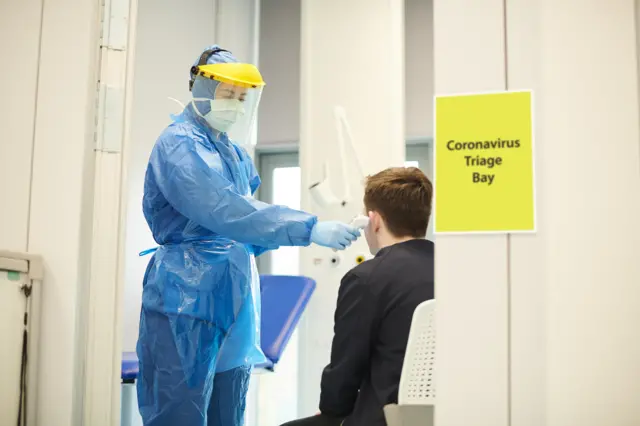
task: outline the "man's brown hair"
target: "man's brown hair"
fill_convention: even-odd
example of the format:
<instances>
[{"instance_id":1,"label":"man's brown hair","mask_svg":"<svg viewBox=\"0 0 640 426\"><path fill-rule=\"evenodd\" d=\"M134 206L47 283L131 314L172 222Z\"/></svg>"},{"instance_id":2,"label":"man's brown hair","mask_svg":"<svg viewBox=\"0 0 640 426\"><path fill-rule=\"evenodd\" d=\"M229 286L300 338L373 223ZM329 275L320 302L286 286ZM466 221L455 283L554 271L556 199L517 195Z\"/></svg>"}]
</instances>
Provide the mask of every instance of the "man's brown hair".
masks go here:
<instances>
[{"instance_id":1,"label":"man's brown hair","mask_svg":"<svg viewBox=\"0 0 640 426\"><path fill-rule=\"evenodd\" d=\"M367 212L374 211L380 214L384 220L389 231L396 237L408 237L421 238L425 237L431 212L431 206L433 189L430 181L420 169L413 167L405 168L401 166L384 170L374 175L367 177L365 189L364 202Z\"/></svg>"}]
</instances>

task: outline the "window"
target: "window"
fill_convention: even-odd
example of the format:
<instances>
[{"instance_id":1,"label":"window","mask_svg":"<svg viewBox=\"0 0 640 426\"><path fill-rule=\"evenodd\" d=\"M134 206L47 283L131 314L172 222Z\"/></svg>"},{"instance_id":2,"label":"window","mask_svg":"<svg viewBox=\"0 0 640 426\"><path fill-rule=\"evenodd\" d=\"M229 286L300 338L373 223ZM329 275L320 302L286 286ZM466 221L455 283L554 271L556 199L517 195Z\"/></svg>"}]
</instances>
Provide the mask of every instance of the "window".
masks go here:
<instances>
[{"instance_id":1,"label":"window","mask_svg":"<svg viewBox=\"0 0 640 426\"><path fill-rule=\"evenodd\" d=\"M280 167L274 168L272 174L273 184L271 188L272 194L271 202L274 204L284 205L296 209L300 209L301 205L301 176L300 167ZM282 247L281 249L274 251L271 255L270 273L277 275L299 275L299 247Z\"/></svg>"},{"instance_id":2,"label":"window","mask_svg":"<svg viewBox=\"0 0 640 426\"><path fill-rule=\"evenodd\" d=\"M297 153L279 153L277 154L262 154L257 157L257 164L262 181L261 187L257 195L258 199L269 203L282 204L295 209L300 209L301 183L301 175ZM299 247L283 247L275 251L268 252L258 258L258 266L260 274L299 275Z\"/></svg>"}]
</instances>

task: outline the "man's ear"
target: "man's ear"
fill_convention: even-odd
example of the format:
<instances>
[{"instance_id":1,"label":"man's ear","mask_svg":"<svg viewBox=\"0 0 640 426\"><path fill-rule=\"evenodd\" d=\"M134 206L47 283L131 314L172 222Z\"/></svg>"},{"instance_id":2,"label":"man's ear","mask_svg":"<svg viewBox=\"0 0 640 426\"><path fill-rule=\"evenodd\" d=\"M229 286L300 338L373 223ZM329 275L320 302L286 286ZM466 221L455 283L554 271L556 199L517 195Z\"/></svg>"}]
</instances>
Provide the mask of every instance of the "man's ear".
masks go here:
<instances>
[{"instance_id":1,"label":"man's ear","mask_svg":"<svg viewBox=\"0 0 640 426\"><path fill-rule=\"evenodd\" d=\"M368 214L369 219L370 223L370 229L375 232L378 232L381 226L381 217L377 212L371 211Z\"/></svg>"}]
</instances>

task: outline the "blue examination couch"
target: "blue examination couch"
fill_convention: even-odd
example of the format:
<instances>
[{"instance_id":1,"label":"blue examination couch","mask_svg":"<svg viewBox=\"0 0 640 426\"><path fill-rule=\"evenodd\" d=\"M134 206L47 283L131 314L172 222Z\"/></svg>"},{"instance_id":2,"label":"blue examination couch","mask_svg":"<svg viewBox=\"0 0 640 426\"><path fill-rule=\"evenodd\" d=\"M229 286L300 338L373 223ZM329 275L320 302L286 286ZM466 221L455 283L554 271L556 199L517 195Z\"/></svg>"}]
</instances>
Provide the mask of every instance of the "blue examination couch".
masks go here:
<instances>
[{"instance_id":1,"label":"blue examination couch","mask_svg":"<svg viewBox=\"0 0 640 426\"><path fill-rule=\"evenodd\" d=\"M307 277L297 276L260 275L262 308L261 323L261 347L268 360L266 364L255 366L259 370L273 371L281 357L316 287L315 281ZM135 392L132 386L123 386L134 384L138 374L138 360L135 353L131 352L123 353L121 377L123 385L122 420L122 426L137 423L129 419L137 413L137 409L131 401Z\"/></svg>"},{"instance_id":2,"label":"blue examination couch","mask_svg":"<svg viewBox=\"0 0 640 426\"><path fill-rule=\"evenodd\" d=\"M262 307L261 324L261 347L267 359L267 363L255 367L272 371L280 359L316 287L315 281L309 278L300 276L288 276L262 275L260 279Z\"/></svg>"}]
</instances>

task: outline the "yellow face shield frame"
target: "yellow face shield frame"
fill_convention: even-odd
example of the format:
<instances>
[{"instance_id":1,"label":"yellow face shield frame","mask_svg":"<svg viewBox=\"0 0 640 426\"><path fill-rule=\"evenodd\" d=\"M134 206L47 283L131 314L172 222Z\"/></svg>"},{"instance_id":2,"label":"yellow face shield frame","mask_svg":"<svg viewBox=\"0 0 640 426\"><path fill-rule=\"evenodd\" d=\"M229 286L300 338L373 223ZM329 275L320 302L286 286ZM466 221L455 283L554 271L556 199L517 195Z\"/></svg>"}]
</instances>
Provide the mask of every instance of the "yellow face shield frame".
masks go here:
<instances>
[{"instance_id":1,"label":"yellow face shield frame","mask_svg":"<svg viewBox=\"0 0 640 426\"><path fill-rule=\"evenodd\" d=\"M194 74L201 77L246 88L251 88L255 89L265 87L265 83L257 67L253 64L241 63L217 63L219 64L200 65L194 67Z\"/></svg>"}]
</instances>

